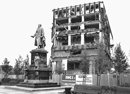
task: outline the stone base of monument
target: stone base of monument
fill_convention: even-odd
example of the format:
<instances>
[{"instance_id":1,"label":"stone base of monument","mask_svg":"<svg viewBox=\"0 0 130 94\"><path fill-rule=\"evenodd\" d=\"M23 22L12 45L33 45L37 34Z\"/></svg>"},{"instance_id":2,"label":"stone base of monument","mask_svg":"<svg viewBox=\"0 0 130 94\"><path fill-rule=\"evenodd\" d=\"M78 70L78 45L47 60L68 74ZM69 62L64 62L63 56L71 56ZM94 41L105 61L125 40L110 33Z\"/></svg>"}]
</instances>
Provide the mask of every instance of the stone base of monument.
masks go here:
<instances>
[{"instance_id":1,"label":"stone base of monument","mask_svg":"<svg viewBox=\"0 0 130 94\"><path fill-rule=\"evenodd\" d=\"M47 54L48 52L44 49L35 49L31 51L31 65L26 69L25 70L25 78L24 82L19 83L17 86L25 87L36 88L52 87L58 87L61 86L56 83L50 82L49 83L49 78L51 75L52 71L51 69L47 67Z\"/></svg>"}]
</instances>

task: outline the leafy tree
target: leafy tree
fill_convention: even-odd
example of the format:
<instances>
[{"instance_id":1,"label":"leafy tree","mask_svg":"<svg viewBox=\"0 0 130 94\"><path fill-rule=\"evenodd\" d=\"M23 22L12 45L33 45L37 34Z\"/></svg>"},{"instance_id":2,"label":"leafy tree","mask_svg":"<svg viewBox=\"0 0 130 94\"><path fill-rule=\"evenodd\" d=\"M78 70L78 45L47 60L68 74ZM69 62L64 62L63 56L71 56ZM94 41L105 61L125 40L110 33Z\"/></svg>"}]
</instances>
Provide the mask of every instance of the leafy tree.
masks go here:
<instances>
[{"instance_id":1,"label":"leafy tree","mask_svg":"<svg viewBox=\"0 0 130 94\"><path fill-rule=\"evenodd\" d=\"M58 84L61 84L61 79L62 81L61 74L64 73L64 71L62 67L62 62L58 62L56 67L55 71L58 75L59 76L59 80Z\"/></svg>"},{"instance_id":2,"label":"leafy tree","mask_svg":"<svg viewBox=\"0 0 130 94\"><path fill-rule=\"evenodd\" d=\"M116 48L115 46L114 55L114 63L115 71L119 73L119 74L125 71L126 71L127 67L128 67L127 58L123 50L122 49L120 44L117 44Z\"/></svg>"},{"instance_id":3,"label":"leafy tree","mask_svg":"<svg viewBox=\"0 0 130 94\"><path fill-rule=\"evenodd\" d=\"M112 66L111 59L111 58L104 49L104 45L101 43L99 44L98 45L98 51L97 58L95 60L95 70L97 75L98 73L99 79L98 77L99 81L98 83L97 81L98 85L100 85L100 75L103 73L109 72Z\"/></svg>"},{"instance_id":4,"label":"leafy tree","mask_svg":"<svg viewBox=\"0 0 130 94\"><path fill-rule=\"evenodd\" d=\"M23 62L24 67L26 70L29 66L29 56L27 55L25 60ZM23 69L23 71L24 71L24 70Z\"/></svg>"},{"instance_id":5,"label":"leafy tree","mask_svg":"<svg viewBox=\"0 0 130 94\"><path fill-rule=\"evenodd\" d=\"M85 50L82 56L82 61L80 65L80 68L84 74L89 74L89 64L90 66L89 61L90 61L88 57L87 58L87 53L86 52L88 51Z\"/></svg>"},{"instance_id":6,"label":"leafy tree","mask_svg":"<svg viewBox=\"0 0 130 94\"><path fill-rule=\"evenodd\" d=\"M82 61L80 65L80 68L85 75L83 77L83 82L86 83L86 74L89 74L89 69L90 63L89 65L90 61L88 57L87 52L86 50L85 50L82 56Z\"/></svg>"},{"instance_id":7,"label":"leafy tree","mask_svg":"<svg viewBox=\"0 0 130 94\"><path fill-rule=\"evenodd\" d=\"M62 63L61 62L57 62L59 63L57 64L55 72L60 75L61 74L65 71L62 69Z\"/></svg>"},{"instance_id":8,"label":"leafy tree","mask_svg":"<svg viewBox=\"0 0 130 94\"><path fill-rule=\"evenodd\" d=\"M21 74L23 74L23 70L24 66L23 63L23 59L20 55L18 58L19 59L15 59L16 61L13 71L17 78L18 80L18 76Z\"/></svg>"},{"instance_id":9,"label":"leafy tree","mask_svg":"<svg viewBox=\"0 0 130 94\"><path fill-rule=\"evenodd\" d=\"M12 72L13 67L10 65L8 64L10 63L7 58L5 58L2 65L1 66L2 70L4 73L5 74L4 76L6 79L11 72Z\"/></svg>"},{"instance_id":10,"label":"leafy tree","mask_svg":"<svg viewBox=\"0 0 130 94\"><path fill-rule=\"evenodd\" d=\"M48 67L52 69L52 61L50 57Z\"/></svg>"},{"instance_id":11,"label":"leafy tree","mask_svg":"<svg viewBox=\"0 0 130 94\"><path fill-rule=\"evenodd\" d=\"M111 67L112 67L111 58L104 49L104 47L102 43L100 43L98 47L98 52L97 57L95 61L96 66L95 64L96 67L95 70L96 68L96 73L99 74L105 73L110 71Z\"/></svg>"}]
</instances>

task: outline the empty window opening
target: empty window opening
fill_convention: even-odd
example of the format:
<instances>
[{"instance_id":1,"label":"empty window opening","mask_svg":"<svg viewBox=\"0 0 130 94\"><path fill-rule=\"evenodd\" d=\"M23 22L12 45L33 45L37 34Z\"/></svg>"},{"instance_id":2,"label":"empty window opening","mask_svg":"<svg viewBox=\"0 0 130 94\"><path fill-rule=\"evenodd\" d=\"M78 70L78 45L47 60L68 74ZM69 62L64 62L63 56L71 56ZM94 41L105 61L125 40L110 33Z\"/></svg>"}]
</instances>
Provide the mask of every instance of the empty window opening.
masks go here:
<instances>
[{"instance_id":1,"label":"empty window opening","mask_svg":"<svg viewBox=\"0 0 130 94\"><path fill-rule=\"evenodd\" d=\"M81 35L79 34L75 34L77 35L71 35L71 42L72 46L74 44L80 44L81 42Z\"/></svg>"},{"instance_id":2,"label":"empty window opening","mask_svg":"<svg viewBox=\"0 0 130 94\"><path fill-rule=\"evenodd\" d=\"M76 6L76 15L79 15L81 13L82 9L81 8L81 4L80 6Z\"/></svg>"},{"instance_id":3,"label":"empty window opening","mask_svg":"<svg viewBox=\"0 0 130 94\"><path fill-rule=\"evenodd\" d=\"M85 25L85 29L92 28L100 29L99 28L99 23L94 23L96 24L91 24Z\"/></svg>"},{"instance_id":4,"label":"empty window opening","mask_svg":"<svg viewBox=\"0 0 130 94\"><path fill-rule=\"evenodd\" d=\"M55 13L55 15L58 15L58 10L56 10Z\"/></svg>"},{"instance_id":5,"label":"empty window opening","mask_svg":"<svg viewBox=\"0 0 130 94\"><path fill-rule=\"evenodd\" d=\"M71 55L77 55L81 54L81 50L72 50L71 53Z\"/></svg>"},{"instance_id":6,"label":"empty window opening","mask_svg":"<svg viewBox=\"0 0 130 94\"><path fill-rule=\"evenodd\" d=\"M86 33L84 39L85 37L85 43L94 43L94 36L87 36Z\"/></svg>"},{"instance_id":7,"label":"empty window opening","mask_svg":"<svg viewBox=\"0 0 130 94\"><path fill-rule=\"evenodd\" d=\"M75 15L75 7L71 9L71 14L72 16Z\"/></svg>"},{"instance_id":8,"label":"empty window opening","mask_svg":"<svg viewBox=\"0 0 130 94\"><path fill-rule=\"evenodd\" d=\"M87 12L89 9L89 5L85 5L87 6L85 8Z\"/></svg>"},{"instance_id":9,"label":"empty window opening","mask_svg":"<svg viewBox=\"0 0 130 94\"><path fill-rule=\"evenodd\" d=\"M103 3L100 3L100 8L101 12L104 12L104 7Z\"/></svg>"},{"instance_id":10,"label":"empty window opening","mask_svg":"<svg viewBox=\"0 0 130 94\"><path fill-rule=\"evenodd\" d=\"M86 5L85 8L85 12L86 14L89 13L89 5Z\"/></svg>"},{"instance_id":11,"label":"empty window opening","mask_svg":"<svg viewBox=\"0 0 130 94\"><path fill-rule=\"evenodd\" d=\"M99 4L95 4L95 11L97 11L98 13L99 9Z\"/></svg>"},{"instance_id":12,"label":"empty window opening","mask_svg":"<svg viewBox=\"0 0 130 94\"><path fill-rule=\"evenodd\" d=\"M63 13L63 17L64 17L68 16L66 15L68 11L67 9L63 9L62 11Z\"/></svg>"},{"instance_id":13,"label":"empty window opening","mask_svg":"<svg viewBox=\"0 0 130 94\"><path fill-rule=\"evenodd\" d=\"M79 61L80 62L75 62L75 69L80 69L80 66L81 62Z\"/></svg>"},{"instance_id":14,"label":"empty window opening","mask_svg":"<svg viewBox=\"0 0 130 94\"><path fill-rule=\"evenodd\" d=\"M79 30L80 28L80 26L71 26L71 30Z\"/></svg>"},{"instance_id":15,"label":"empty window opening","mask_svg":"<svg viewBox=\"0 0 130 94\"><path fill-rule=\"evenodd\" d=\"M58 17L63 17L62 10L59 10Z\"/></svg>"},{"instance_id":16,"label":"empty window opening","mask_svg":"<svg viewBox=\"0 0 130 94\"><path fill-rule=\"evenodd\" d=\"M77 17L71 19L71 23L75 23L83 21L82 20L81 16L77 16Z\"/></svg>"},{"instance_id":17,"label":"empty window opening","mask_svg":"<svg viewBox=\"0 0 130 94\"><path fill-rule=\"evenodd\" d=\"M57 25L67 24L68 23L68 19L64 19L60 20L62 19L57 19L56 22Z\"/></svg>"},{"instance_id":18,"label":"empty window opening","mask_svg":"<svg viewBox=\"0 0 130 94\"><path fill-rule=\"evenodd\" d=\"M92 21L99 20L99 14L97 12L96 14L92 14L90 15L84 16L84 20L87 21Z\"/></svg>"},{"instance_id":19,"label":"empty window opening","mask_svg":"<svg viewBox=\"0 0 130 94\"><path fill-rule=\"evenodd\" d=\"M91 9L90 12L93 12L94 10L94 5L91 5Z\"/></svg>"},{"instance_id":20,"label":"empty window opening","mask_svg":"<svg viewBox=\"0 0 130 94\"><path fill-rule=\"evenodd\" d=\"M63 43L61 44L64 45L68 45L68 36L59 36L58 38L59 42Z\"/></svg>"},{"instance_id":21,"label":"empty window opening","mask_svg":"<svg viewBox=\"0 0 130 94\"><path fill-rule=\"evenodd\" d=\"M99 8L99 4L96 4L96 9Z\"/></svg>"},{"instance_id":22,"label":"empty window opening","mask_svg":"<svg viewBox=\"0 0 130 94\"><path fill-rule=\"evenodd\" d=\"M68 30L68 27L64 27L60 28L56 28L56 31L63 31Z\"/></svg>"},{"instance_id":23,"label":"empty window opening","mask_svg":"<svg viewBox=\"0 0 130 94\"><path fill-rule=\"evenodd\" d=\"M80 12L81 11L81 7L79 6L77 6L77 12Z\"/></svg>"},{"instance_id":24,"label":"empty window opening","mask_svg":"<svg viewBox=\"0 0 130 94\"><path fill-rule=\"evenodd\" d=\"M74 70L74 62L68 62L67 66L68 68L66 69L70 70Z\"/></svg>"},{"instance_id":25,"label":"empty window opening","mask_svg":"<svg viewBox=\"0 0 130 94\"><path fill-rule=\"evenodd\" d=\"M55 17L58 17L58 10L57 10L53 13L55 13Z\"/></svg>"},{"instance_id":26,"label":"empty window opening","mask_svg":"<svg viewBox=\"0 0 130 94\"><path fill-rule=\"evenodd\" d=\"M79 70L80 68L81 61L68 61L67 68L69 70Z\"/></svg>"}]
</instances>

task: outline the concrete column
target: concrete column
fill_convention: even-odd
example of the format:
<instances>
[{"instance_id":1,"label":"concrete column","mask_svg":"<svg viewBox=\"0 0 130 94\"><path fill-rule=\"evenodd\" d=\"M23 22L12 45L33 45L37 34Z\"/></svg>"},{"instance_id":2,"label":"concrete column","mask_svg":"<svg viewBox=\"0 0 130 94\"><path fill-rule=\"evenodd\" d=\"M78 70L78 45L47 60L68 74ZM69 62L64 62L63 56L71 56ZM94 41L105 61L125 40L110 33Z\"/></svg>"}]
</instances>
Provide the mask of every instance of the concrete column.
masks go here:
<instances>
[{"instance_id":1,"label":"concrete column","mask_svg":"<svg viewBox=\"0 0 130 94\"><path fill-rule=\"evenodd\" d=\"M70 17L70 11L71 7L68 7L69 10L68 11Z\"/></svg>"},{"instance_id":2,"label":"concrete column","mask_svg":"<svg viewBox=\"0 0 130 94\"><path fill-rule=\"evenodd\" d=\"M81 45L84 45L84 34L86 33L81 33Z\"/></svg>"},{"instance_id":3,"label":"concrete column","mask_svg":"<svg viewBox=\"0 0 130 94\"><path fill-rule=\"evenodd\" d=\"M82 15L82 22L84 22L84 15Z\"/></svg>"},{"instance_id":4,"label":"concrete column","mask_svg":"<svg viewBox=\"0 0 130 94\"><path fill-rule=\"evenodd\" d=\"M68 18L69 22L68 20L69 24L72 23L71 22L71 18L70 17ZM68 24L68 30L71 30L70 25L69 26Z\"/></svg>"},{"instance_id":5,"label":"concrete column","mask_svg":"<svg viewBox=\"0 0 130 94\"><path fill-rule=\"evenodd\" d=\"M55 33L53 37L54 43L54 47L57 46L56 35ZM56 28L54 28L54 32L56 33Z\"/></svg>"},{"instance_id":6,"label":"concrete column","mask_svg":"<svg viewBox=\"0 0 130 94\"><path fill-rule=\"evenodd\" d=\"M92 61L90 61L89 64L90 64L89 69L89 74L92 74Z\"/></svg>"},{"instance_id":7,"label":"concrete column","mask_svg":"<svg viewBox=\"0 0 130 94\"><path fill-rule=\"evenodd\" d=\"M100 29L99 34L99 43L103 42L102 41L102 36L101 27L101 23L99 21L99 31Z\"/></svg>"},{"instance_id":8,"label":"concrete column","mask_svg":"<svg viewBox=\"0 0 130 94\"><path fill-rule=\"evenodd\" d=\"M70 12L70 6L69 8L69 14L68 23L70 24L71 22L71 20L70 15L71 17ZM68 26L68 30L72 30L70 28L70 25Z\"/></svg>"},{"instance_id":9,"label":"concrete column","mask_svg":"<svg viewBox=\"0 0 130 94\"><path fill-rule=\"evenodd\" d=\"M56 66L56 62L52 62L52 72L56 73L55 72Z\"/></svg>"},{"instance_id":10,"label":"concrete column","mask_svg":"<svg viewBox=\"0 0 130 94\"><path fill-rule=\"evenodd\" d=\"M68 34L68 44L70 47L71 43L71 36L72 35Z\"/></svg>"},{"instance_id":11,"label":"concrete column","mask_svg":"<svg viewBox=\"0 0 130 94\"><path fill-rule=\"evenodd\" d=\"M56 45L56 38L54 36L54 48Z\"/></svg>"},{"instance_id":12,"label":"concrete column","mask_svg":"<svg viewBox=\"0 0 130 94\"><path fill-rule=\"evenodd\" d=\"M84 29L84 24L81 24L80 28L83 29ZM82 15L82 22L84 22L84 15ZM84 6L82 9L82 12L84 12Z\"/></svg>"}]
</instances>

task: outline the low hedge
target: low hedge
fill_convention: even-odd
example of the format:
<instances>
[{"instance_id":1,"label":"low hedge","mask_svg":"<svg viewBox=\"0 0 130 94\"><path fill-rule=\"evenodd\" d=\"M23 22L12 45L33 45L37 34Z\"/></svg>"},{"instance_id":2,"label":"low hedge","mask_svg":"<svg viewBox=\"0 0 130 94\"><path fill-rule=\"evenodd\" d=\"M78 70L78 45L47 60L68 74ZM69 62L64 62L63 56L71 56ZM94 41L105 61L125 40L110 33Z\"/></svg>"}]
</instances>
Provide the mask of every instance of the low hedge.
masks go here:
<instances>
[{"instance_id":1,"label":"low hedge","mask_svg":"<svg viewBox=\"0 0 130 94\"><path fill-rule=\"evenodd\" d=\"M25 81L22 79L10 79L12 80L8 83L11 85L15 85L20 84L18 83Z\"/></svg>"},{"instance_id":2,"label":"low hedge","mask_svg":"<svg viewBox=\"0 0 130 94\"><path fill-rule=\"evenodd\" d=\"M4 78L1 80L1 84L4 85L16 85L20 82L23 82L25 80L21 79L12 79L8 78Z\"/></svg>"}]
</instances>

